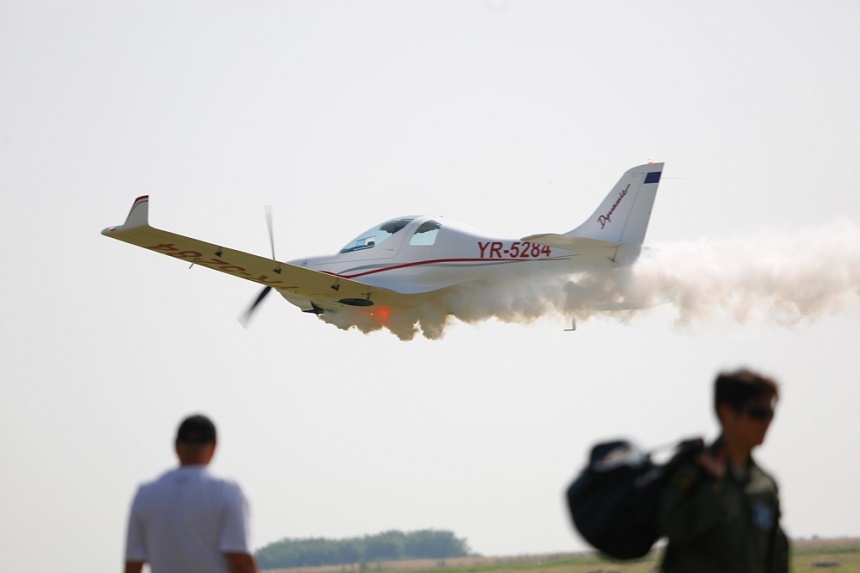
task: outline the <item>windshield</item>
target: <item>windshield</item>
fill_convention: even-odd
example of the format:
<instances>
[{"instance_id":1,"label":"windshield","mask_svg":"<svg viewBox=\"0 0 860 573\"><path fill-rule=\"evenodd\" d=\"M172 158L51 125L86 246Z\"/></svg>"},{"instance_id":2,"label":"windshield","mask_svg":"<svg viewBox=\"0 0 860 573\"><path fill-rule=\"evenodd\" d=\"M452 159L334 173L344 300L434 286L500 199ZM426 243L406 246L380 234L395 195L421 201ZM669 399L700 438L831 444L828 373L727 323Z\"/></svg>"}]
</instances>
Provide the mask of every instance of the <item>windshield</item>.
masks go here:
<instances>
[{"instance_id":1,"label":"windshield","mask_svg":"<svg viewBox=\"0 0 860 573\"><path fill-rule=\"evenodd\" d=\"M345 253L372 248L381 243L405 227L415 217L407 217L389 220L361 234L356 238L348 243L339 253Z\"/></svg>"}]
</instances>

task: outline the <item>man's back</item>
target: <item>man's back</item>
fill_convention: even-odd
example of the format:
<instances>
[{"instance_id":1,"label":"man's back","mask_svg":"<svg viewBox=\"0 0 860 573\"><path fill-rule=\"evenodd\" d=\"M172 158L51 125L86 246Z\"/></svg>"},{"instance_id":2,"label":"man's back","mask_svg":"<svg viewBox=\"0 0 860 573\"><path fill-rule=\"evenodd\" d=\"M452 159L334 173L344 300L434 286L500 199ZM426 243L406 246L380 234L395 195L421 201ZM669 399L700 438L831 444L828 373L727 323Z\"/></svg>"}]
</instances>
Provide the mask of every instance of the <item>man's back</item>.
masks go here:
<instances>
[{"instance_id":1,"label":"man's back","mask_svg":"<svg viewBox=\"0 0 860 573\"><path fill-rule=\"evenodd\" d=\"M133 503L129 523L126 561L149 561L152 573L227 572L228 568L224 553L250 553L246 502L239 486L234 482L213 476L201 465L181 467L166 473L156 480L140 487Z\"/></svg>"}]
</instances>

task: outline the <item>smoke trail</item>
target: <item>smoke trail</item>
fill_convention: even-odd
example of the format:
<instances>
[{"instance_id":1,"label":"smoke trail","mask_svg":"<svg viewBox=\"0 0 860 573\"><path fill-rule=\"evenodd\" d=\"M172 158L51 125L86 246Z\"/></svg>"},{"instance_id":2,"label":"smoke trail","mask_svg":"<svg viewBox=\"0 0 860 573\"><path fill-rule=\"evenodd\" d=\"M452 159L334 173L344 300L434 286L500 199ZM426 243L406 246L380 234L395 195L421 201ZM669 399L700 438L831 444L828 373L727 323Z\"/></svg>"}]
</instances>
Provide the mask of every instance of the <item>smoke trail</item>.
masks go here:
<instances>
[{"instance_id":1,"label":"smoke trail","mask_svg":"<svg viewBox=\"0 0 860 573\"><path fill-rule=\"evenodd\" d=\"M678 309L678 323L682 325L709 319L722 312L737 322L761 321L786 326L817 318L824 314L834 314L860 301L860 228L847 223L837 223L822 228L785 235L773 232L763 232L751 237L677 245L654 257L645 257L635 269L630 295L652 301L659 291L670 293L672 302Z\"/></svg>"},{"instance_id":2,"label":"smoke trail","mask_svg":"<svg viewBox=\"0 0 860 573\"><path fill-rule=\"evenodd\" d=\"M355 327L364 332L385 328L404 340L410 340L419 332L429 339L441 338L453 318L470 324L493 318L506 322L526 324L541 317L554 315L583 321L597 313L614 310L610 315L623 323L657 305L672 304L677 310L677 326L684 326L726 316L739 323L761 322L785 326L839 312L860 302L860 228L850 223L834 223L821 228L791 233L763 232L751 236L708 240L661 246L644 252L635 266L602 273L583 273L567 276L502 276L492 281L474 282L447 289L425 299L415 307L397 310L385 318L351 310L323 315L323 319L342 328Z\"/></svg>"}]
</instances>

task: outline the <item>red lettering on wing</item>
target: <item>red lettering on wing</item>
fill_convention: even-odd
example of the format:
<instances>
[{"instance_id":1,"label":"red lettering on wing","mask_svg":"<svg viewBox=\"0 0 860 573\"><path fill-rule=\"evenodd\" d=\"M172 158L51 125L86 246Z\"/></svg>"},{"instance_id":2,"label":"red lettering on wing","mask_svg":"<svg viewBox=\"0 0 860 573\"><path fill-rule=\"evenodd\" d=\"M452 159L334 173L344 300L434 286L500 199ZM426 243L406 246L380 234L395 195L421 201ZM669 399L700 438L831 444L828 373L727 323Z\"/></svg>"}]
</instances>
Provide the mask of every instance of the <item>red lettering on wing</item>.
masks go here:
<instances>
[{"instance_id":1,"label":"red lettering on wing","mask_svg":"<svg viewBox=\"0 0 860 573\"><path fill-rule=\"evenodd\" d=\"M146 247L148 249L158 251L177 251L178 249L172 244L160 244L158 245Z\"/></svg>"},{"instance_id":2,"label":"red lettering on wing","mask_svg":"<svg viewBox=\"0 0 860 573\"><path fill-rule=\"evenodd\" d=\"M277 279L271 279L266 275L255 276L243 267L231 264L230 262L214 257L207 260L201 259L202 253L195 251L181 251L172 243L151 246L146 248L151 250L163 252L168 255L178 258L193 260L194 264L207 267L216 270L236 275L267 285L273 285L284 284L284 281ZM295 286L282 286L281 288L299 288Z\"/></svg>"}]
</instances>

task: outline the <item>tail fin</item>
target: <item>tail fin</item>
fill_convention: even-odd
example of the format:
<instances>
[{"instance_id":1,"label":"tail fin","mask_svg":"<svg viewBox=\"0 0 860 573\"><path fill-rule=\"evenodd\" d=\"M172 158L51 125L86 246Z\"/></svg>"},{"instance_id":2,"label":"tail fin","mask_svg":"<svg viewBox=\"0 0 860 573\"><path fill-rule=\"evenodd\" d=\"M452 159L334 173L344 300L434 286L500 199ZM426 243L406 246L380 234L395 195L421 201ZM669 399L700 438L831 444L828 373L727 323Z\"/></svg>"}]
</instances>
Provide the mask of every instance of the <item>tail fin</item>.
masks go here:
<instances>
[{"instance_id":1,"label":"tail fin","mask_svg":"<svg viewBox=\"0 0 860 573\"><path fill-rule=\"evenodd\" d=\"M628 170L621 178L594 213L580 226L566 233L565 236L586 238L631 245L639 245L643 243L655 197L663 168L664 163L654 163L641 165Z\"/></svg>"}]
</instances>

